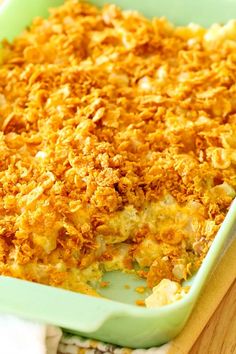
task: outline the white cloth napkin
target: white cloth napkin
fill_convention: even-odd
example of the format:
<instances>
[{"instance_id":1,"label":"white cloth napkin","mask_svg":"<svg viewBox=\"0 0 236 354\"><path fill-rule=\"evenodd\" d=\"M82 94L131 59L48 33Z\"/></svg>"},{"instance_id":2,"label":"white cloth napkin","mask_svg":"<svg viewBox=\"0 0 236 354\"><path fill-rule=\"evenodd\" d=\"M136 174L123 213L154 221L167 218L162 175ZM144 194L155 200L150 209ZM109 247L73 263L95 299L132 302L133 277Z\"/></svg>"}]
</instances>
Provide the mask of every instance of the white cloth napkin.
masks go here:
<instances>
[{"instance_id":1,"label":"white cloth napkin","mask_svg":"<svg viewBox=\"0 0 236 354\"><path fill-rule=\"evenodd\" d=\"M120 348L113 345L77 336L70 335L68 334L62 337L62 332L60 328L53 326L41 324L22 319L9 315L0 315L0 354L58 354L58 349L61 354L77 354L80 347L85 354L166 354L170 343L157 348L129 350L126 348Z\"/></svg>"},{"instance_id":2,"label":"white cloth napkin","mask_svg":"<svg viewBox=\"0 0 236 354\"><path fill-rule=\"evenodd\" d=\"M25 320L13 316L7 315L0 315L0 353L5 354L56 354L60 340L62 335L62 331L58 328L53 326L40 324L38 323Z\"/></svg>"}]
</instances>

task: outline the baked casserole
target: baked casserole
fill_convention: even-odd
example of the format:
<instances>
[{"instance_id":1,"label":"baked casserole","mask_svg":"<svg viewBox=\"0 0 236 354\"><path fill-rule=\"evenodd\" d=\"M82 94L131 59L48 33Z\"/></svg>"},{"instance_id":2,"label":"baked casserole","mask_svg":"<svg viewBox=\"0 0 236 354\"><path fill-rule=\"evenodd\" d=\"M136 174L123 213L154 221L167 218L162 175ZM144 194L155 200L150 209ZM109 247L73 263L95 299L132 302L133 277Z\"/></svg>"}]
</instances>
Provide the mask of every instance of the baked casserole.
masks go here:
<instances>
[{"instance_id":1,"label":"baked casserole","mask_svg":"<svg viewBox=\"0 0 236 354\"><path fill-rule=\"evenodd\" d=\"M235 196L236 175L236 21L230 21L224 26L214 25L208 30L192 24L186 27L175 27L163 18L149 20L134 11L122 11L114 5L106 5L102 9L74 0L68 0L63 6L52 10L49 19L36 18L30 28L12 42L3 41L0 71L0 154L1 158L0 177L0 274L11 276L93 295L100 295L91 284L101 281L104 272L116 270L136 273L147 280L147 285L150 289L165 283L181 296L183 290L179 285L198 270Z\"/></svg>"}]
</instances>

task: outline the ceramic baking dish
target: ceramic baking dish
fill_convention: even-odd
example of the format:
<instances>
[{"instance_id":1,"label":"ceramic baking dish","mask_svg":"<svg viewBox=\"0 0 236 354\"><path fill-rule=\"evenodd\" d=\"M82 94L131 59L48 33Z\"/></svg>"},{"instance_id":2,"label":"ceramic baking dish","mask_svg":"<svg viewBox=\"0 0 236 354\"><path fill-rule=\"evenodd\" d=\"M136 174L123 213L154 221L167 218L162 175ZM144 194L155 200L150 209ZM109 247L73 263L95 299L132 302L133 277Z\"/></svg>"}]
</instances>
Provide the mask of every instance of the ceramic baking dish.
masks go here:
<instances>
[{"instance_id":1,"label":"ceramic baking dish","mask_svg":"<svg viewBox=\"0 0 236 354\"><path fill-rule=\"evenodd\" d=\"M203 288L213 271L218 261L231 241L234 234L234 225L236 221L236 201L234 201L198 273L190 280L191 290L183 299L175 303L156 309L148 309L131 305L137 295L132 289L141 282L131 276L113 273L106 275L106 280L111 280L115 283L106 294L111 300L101 299L24 281L6 277L0 277L0 312L13 314L27 318L60 326L69 331L112 343L137 348L159 345L168 341L177 335L185 324ZM142 12L147 16L160 16L164 15L177 24L186 24L190 22L196 22L202 25L207 26L215 22L223 22L229 20L236 9L236 1L190 0L111 0L124 8L136 9ZM0 38L12 39L37 15L46 16L48 7L59 5L63 0L0 0ZM131 287L129 292L123 285L128 282ZM108 1L91 1L99 5Z\"/></svg>"}]
</instances>

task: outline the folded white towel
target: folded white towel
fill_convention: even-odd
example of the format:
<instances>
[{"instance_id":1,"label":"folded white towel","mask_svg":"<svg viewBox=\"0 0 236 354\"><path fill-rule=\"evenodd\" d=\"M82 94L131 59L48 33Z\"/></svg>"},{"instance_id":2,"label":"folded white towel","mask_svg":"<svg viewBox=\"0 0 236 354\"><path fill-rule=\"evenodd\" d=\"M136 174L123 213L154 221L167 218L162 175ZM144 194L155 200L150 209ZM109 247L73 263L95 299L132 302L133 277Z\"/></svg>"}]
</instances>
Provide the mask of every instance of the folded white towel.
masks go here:
<instances>
[{"instance_id":1,"label":"folded white towel","mask_svg":"<svg viewBox=\"0 0 236 354\"><path fill-rule=\"evenodd\" d=\"M60 328L53 326L40 324L36 322L32 322L9 315L0 315L0 354L57 354L58 350L62 353L69 354L76 354L80 347L85 354L126 354L128 351L131 354L167 354L170 345L169 343L158 348L127 350L127 348L122 348L109 344L68 334L62 337L62 332Z\"/></svg>"},{"instance_id":2,"label":"folded white towel","mask_svg":"<svg viewBox=\"0 0 236 354\"><path fill-rule=\"evenodd\" d=\"M170 345L169 343L158 348L127 350L127 348L121 348L114 345L108 344L93 340L71 335L68 334L62 337L62 332L60 328L54 326L41 324L22 319L9 315L0 315L0 354L57 354L58 350L62 353L69 354L76 354L80 347L85 354L126 354L128 351L131 354L166 354Z\"/></svg>"},{"instance_id":3,"label":"folded white towel","mask_svg":"<svg viewBox=\"0 0 236 354\"><path fill-rule=\"evenodd\" d=\"M62 331L58 328L53 326L41 324L17 318L13 316L7 315L0 315L0 353L3 354L56 354L60 340L62 335Z\"/></svg>"}]
</instances>

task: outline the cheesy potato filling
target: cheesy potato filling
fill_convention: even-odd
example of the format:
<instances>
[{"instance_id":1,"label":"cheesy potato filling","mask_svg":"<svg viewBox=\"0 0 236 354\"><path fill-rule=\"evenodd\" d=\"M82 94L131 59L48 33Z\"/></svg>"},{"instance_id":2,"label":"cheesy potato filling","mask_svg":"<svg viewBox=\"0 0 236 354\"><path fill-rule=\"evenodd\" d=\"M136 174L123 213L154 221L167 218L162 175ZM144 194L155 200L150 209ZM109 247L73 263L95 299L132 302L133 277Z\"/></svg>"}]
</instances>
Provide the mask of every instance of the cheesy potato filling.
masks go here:
<instances>
[{"instance_id":1,"label":"cheesy potato filling","mask_svg":"<svg viewBox=\"0 0 236 354\"><path fill-rule=\"evenodd\" d=\"M148 288L154 289L152 297L146 301L147 306L158 306L172 302L186 293L180 284L198 270L235 196L236 180L236 21L231 21L224 26L214 25L208 30L192 24L184 27L175 27L164 18L147 19L135 11L124 11L111 4L100 8L75 0L68 0L60 7L51 10L49 19L36 18L30 27L12 42L2 41L0 78L0 275L6 275L98 296L93 284L100 281L104 273L115 270L133 272L146 279Z\"/></svg>"}]
</instances>

